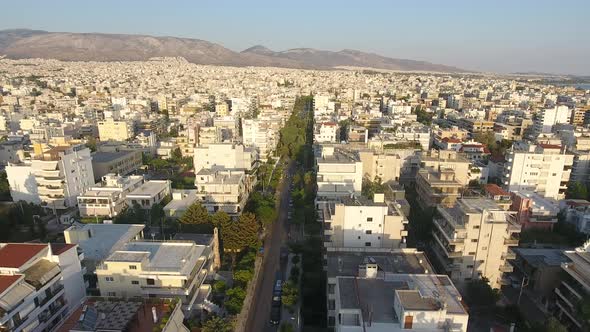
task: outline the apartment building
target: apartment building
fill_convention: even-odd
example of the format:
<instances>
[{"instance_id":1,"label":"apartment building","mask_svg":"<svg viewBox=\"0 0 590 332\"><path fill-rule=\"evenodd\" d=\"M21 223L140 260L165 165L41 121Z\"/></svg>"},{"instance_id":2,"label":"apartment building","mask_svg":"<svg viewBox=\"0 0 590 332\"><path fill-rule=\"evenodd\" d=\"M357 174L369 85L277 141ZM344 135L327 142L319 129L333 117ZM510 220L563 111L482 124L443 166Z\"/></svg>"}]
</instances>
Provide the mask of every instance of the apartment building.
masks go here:
<instances>
[{"instance_id":1,"label":"apartment building","mask_svg":"<svg viewBox=\"0 0 590 332\"><path fill-rule=\"evenodd\" d=\"M211 144L221 143L223 141L222 138L221 131L217 127L213 126L198 126L198 138L197 143L199 147L205 147Z\"/></svg>"},{"instance_id":2,"label":"apartment building","mask_svg":"<svg viewBox=\"0 0 590 332\"><path fill-rule=\"evenodd\" d=\"M370 150L360 150L358 153L363 166L363 176L373 181L378 178L383 182L394 181L399 181L406 160L396 151L386 150L380 153Z\"/></svg>"},{"instance_id":3,"label":"apartment building","mask_svg":"<svg viewBox=\"0 0 590 332\"><path fill-rule=\"evenodd\" d=\"M368 141L369 130L367 128L360 126L352 126L352 124L349 128L347 135L347 142L352 143L365 143L365 145Z\"/></svg>"},{"instance_id":4,"label":"apartment building","mask_svg":"<svg viewBox=\"0 0 590 332\"><path fill-rule=\"evenodd\" d=\"M171 194L171 199L169 203L164 207L164 210L166 217L174 219L180 218L187 210L188 208L198 200L198 195L197 197L198 189L172 189Z\"/></svg>"},{"instance_id":5,"label":"apartment building","mask_svg":"<svg viewBox=\"0 0 590 332\"><path fill-rule=\"evenodd\" d=\"M573 163L574 156L566 152L561 146L549 144L532 144L522 143L520 144L515 144L507 153L503 171L503 185L510 191L533 191L545 197L557 199L564 199Z\"/></svg>"},{"instance_id":6,"label":"apartment building","mask_svg":"<svg viewBox=\"0 0 590 332\"><path fill-rule=\"evenodd\" d=\"M590 241L588 241L580 247L573 250L565 250L564 255L572 261L561 264L564 275L561 284L555 289L557 310L555 316L559 319L572 331L584 331L587 323L582 320L584 319L580 314L579 306L582 301L590 296Z\"/></svg>"},{"instance_id":7,"label":"apartment building","mask_svg":"<svg viewBox=\"0 0 590 332\"><path fill-rule=\"evenodd\" d=\"M126 150L128 151L106 152L95 152L92 156L92 163L94 175L94 180L99 181L104 176L110 173L114 173L123 176L130 174L138 170L143 165L142 155L142 151L138 150Z\"/></svg>"},{"instance_id":8,"label":"apartment building","mask_svg":"<svg viewBox=\"0 0 590 332\"><path fill-rule=\"evenodd\" d=\"M279 141L279 134L282 124L282 120L281 116L265 117L258 116L260 117L256 119L242 119L242 137L244 146L253 148L257 150L259 160L266 160L276 148Z\"/></svg>"},{"instance_id":9,"label":"apartment building","mask_svg":"<svg viewBox=\"0 0 590 332\"><path fill-rule=\"evenodd\" d=\"M198 305L196 301L199 296L201 287L208 274L209 268L213 261L213 252L210 247L203 245L198 245L193 241L184 241L156 242L136 241L128 242L108 256L101 264L96 267L96 274L101 295L105 297L141 297L148 298L152 297L170 299L181 299L184 311L190 311Z\"/></svg>"},{"instance_id":10,"label":"apartment building","mask_svg":"<svg viewBox=\"0 0 590 332\"><path fill-rule=\"evenodd\" d=\"M508 140L517 141L523 139L528 128L533 126L533 119L519 118L521 119L514 119L503 123L501 122L496 122L494 126L495 138L497 140Z\"/></svg>"},{"instance_id":11,"label":"apartment building","mask_svg":"<svg viewBox=\"0 0 590 332\"><path fill-rule=\"evenodd\" d=\"M151 209L153 205L158 204L170 195L171 189L171 180L150 180L144 182L134 190L126 194L126 204L131 207L137 205L144 209Z\"/></svg>"},{"instance_id":12,"label":"apartment building","mask_svg":"<svg viewBox=\"0 0 590 332\"><path fill-rule=\"evenodd\" d=\"M449 169L454 171L456 179L464 186L469 183L469 171L471 167L471 162L460 154L459 152L451 150L428 150L430 151L420 154L420 167L424 169L429 168L434 170Z\"/></svg>"},{"instance_id":13,"label":"apartment building","mask_svg":"<svg viewBox=\"0 0 590 332\"><path fill-rule=\"evenodd\" d=\"M562 202L562 210L565 211L565 221L571 224L580 233L590 235L590 202L580 199L569 199Z\"/></svg>"},{"instance_id":14,"label":"apartment building","mask_svg":"<svg viewBox=\"0 0 590 332\"><path fill-rule=\"evenodd\" d=\"M84 285L81 269L80 258L75 245L9 243L0 245L0 330L15 332L26 331L51 331L61 324L71 309L79 305L85 299Z\"/></svg>"},{"instance_id":15,"label":"apartment building","mask_svg":"<svg viewBox=\"0 0 590 332\"><path fill-rule=\"evenodd\" d=\"M395 202L385 202L385 194L375 194L372 201L363 196L342 197L339 202L327 202L319 204L320 221L323 222L324 246L338 248L360 248L367 247L396 249L405 247L408 221L401 210Z\"/></svg>"},{"instance_id":16,"label":"apartment building","mask_svg":"<svg viewBox=\"0 0 590 332\"><path fill-rule=\"evenodd\" d=\"M120 141L124 141L132 139L134 136L134 126L133 122L129 121L117 121L113 119L106 119L103 121L99 121L98 126L99 138L103 141L109 140Z\"/></svg>"},{"instance_id":17,"label":"apartment building","mask_svg":"<svg viewBox=\"0 0 590 332\"><path fill-rule=\"evenodd\" d=\"M441 168L437 169L428 168L419 170L416 177L415 186L419 203L423 209L427 209L434 208L440 205L447 207L453 206L461 194L461 191L464 186L456 177L456 173L453 169L443 168L440 165Z\"/></svg>"},{"instance_id":18,"label":"apartment building","mask_svg":"<svg viewBox=\"0 0 590 332\"><path fill-rule=\"evenodd\" d=\"M536 134L551 133L554 125L562 123L565 124L569 123L570 121L572 110L568 106L564 105L560 105L552 108L547 108L539 110L535 115L534 124L534 129Z\"/></svg>"},{"instance_id":19,"label":"apartment building","mask_svg":"<svg viewBox=\"0 0 590 332\"><path fill-rule=\"evenodd\" d=\"M75 207L77 203L77 196L94 184L93 171L90 150L81 144L69 147L63 146L51 148L29 162L17 164L10 164L6 169L12 197L16 200L23 200L36 204L40 204L54 210L61 210Z\"/></svg>"},{"instance_id":20,"label":"apartment building","mask_svg":"<svg viewBox=\"0 0 590 332\"><path fill-rule=\"evenodd\" d=\"M203 168L196 174L195 183L197 190L196 197L209 212L213 213L220 210L232 215L239 215L243 210L250 192L252 185L248 179L248 175L242 170L223 169L219 170L207 169Z\"/></svg>"},{"instance_id":21,"label":"apartment building","mask_svg":"<svg viewBox=\"0 0 590 332\"><path fill-rule=\"evenodd\" d=\"M483 132L493 131L494 127L494 122L492 121L477 119L461 118L458 123L459 127L464 129L468 131L472 135L476 133Z\"/></svg>"},{"instance_id":22,"label":"apartment building","mask_svg":"<svg viewBox=\"0 0 590 332\"><path fill-rule=\"evenodd\" d=\"M322 123L314 127L318 129L314 133L314 142L319 143L336 143L340 141L340 133L338 123L332 122L322 122Z\"/></svg>"},{"instance_id":23,"label":"apartment building","mask_svg":"<svg viewBox=\"0 0 590 332\"><path fill-rule=\"evenodd\" d=\"M127 207L126 200L126 195L136 189L144 183L144 176L132 176L124 177L111 173L103 176L101 183L97 186L91 187L83 193L77 198L78 202L78 208L82 217L96 216L107 217L114 217L118 215Z\"/></svg>"},{"instance_id":24,"label":"apartment building","mask_svg":"<svg viewBox=\"0 0 590 332\"><path fill-rule=\"evenodd\" d=\"M194 164L195 172L197 173L202 169L234 169L250 171L253 168L257 159L256 154L252 149L240 144L226 143L217 143L195 148L194 157Z\"/></svg>"},{"instance_id":25,"label":"apartment building","mask_svg":"<svg viewBox=\"0 0 590 332\"><path fill-rule=\"evenodd\" d=\"M522 229L530 229L532 228L548 230L552 230L554 226L558 222L559 204L555 199L544 197L534 192L526 191L520 192L516 191L511 193L511 198L512 202L510 210L516 212L516 222L522 226Z\"/></svg>"},{"instance_id":26,"label":"apartment building","mask_svg":"<svg viewBox=\"0 0 590 332\"><path fill-rule=\"evenodd\" d=\"M452 207L439 206L437 210L438 214L433 220L433 252L438 263L446 272L453 281L461 287L468 281L484 277L488 279L491 287L498 288L505 283L503 272L512 272L512 266L505 261L512 255L508 248L519 244L518 238L521 228L514 220L511 212L503 210L496 202L487 198L462 198Z\"/></svg>"},{"instance_id":27,"label":"apartment building","mask_svg":"<svg viewBox=\"0 0 590 332\"><path fill-rule=\"evenodd\" d=\"M2 141L0 144L0 165L5 167L9 163L19 163L26 158L24 156L23 144L18 141Z\"/></svg>"},{"instance_id":28,"label":"apartment building","mask_svg":"<svg viewBox=\"0 0 590 332\"><path fill-rule=\"evenodd\" d=\"M349 151L335 146L324 145L321 148L320 156L316 158L317 176L317 183L318 189L317 196L326 198L333 197L349 196L351 193L359 197L362 189L363 169L363 165L357 153L353 151Z\"/></svg>"},{"instance_id":29,"label":"apartment building","mask_svg":"<svg viewBox=\"0 0 590 332\"><path fill-rule=\"evenodd\" d=\"M467 331L468 313L461 301L461 295L446 275L435 275L424 254L409 248L402 251L354 252L329 251L327 255L328 297L328 324L336 331L376 332L381 331Z\"/></svg>"}]
</instances>

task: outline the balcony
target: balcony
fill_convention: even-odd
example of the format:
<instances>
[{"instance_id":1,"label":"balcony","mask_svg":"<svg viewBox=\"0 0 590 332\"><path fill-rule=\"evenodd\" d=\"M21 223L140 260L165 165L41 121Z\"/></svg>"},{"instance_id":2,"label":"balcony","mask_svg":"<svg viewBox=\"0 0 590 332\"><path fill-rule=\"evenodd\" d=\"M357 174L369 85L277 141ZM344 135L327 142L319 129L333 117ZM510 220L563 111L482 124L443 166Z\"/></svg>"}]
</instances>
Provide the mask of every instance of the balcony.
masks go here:
<instances>
[{"instance_id":1,"label":"balcony","mask_svg":"<svg viewBox=\"0 0 590 332\"><path fill-rule=\"evenodd\" d=\"M446 224L446 222L439 219L434 219L434 223L440 232L450 244L457 244L465 242L463 238L459 238L456 232L453 232L450 226Z\"/></svg>"},{"instance_id":2,"label":"balcony","mask_svg":"<svg viewBox=\"0 0 590 332\"><path fill-rule=\"evenodd\" d=\"M507 273L513 272L513 266L509 264L505 264L501 266L500 266L499 270L502 272Z\"/></svg>"},{"instance_id":3,"label":"balcony","mask_svg":"<svg viewBox=\"0 0 590 332\"><path fill-rule=\"evenodd\" d=\"M516 259L516 255L512 250L511 252L510 250L505 253L502 254L502 259L505 260L509 260Z\"/></svg>"},{"instance_id":4,"label":"balcony","mask_svg":"<svg viewBox=\"0 0 590 332\"><path fill-rule=\"evenodd\" d=\"M38 170L34 171L35 178L42 178L52 180L61 179L61 171L59 170Z\"/></svg>"},{"instance_id":5,"label":"balcony","mask_svg":"<svg viewBox=\"0 0 590 332\"><path fill-rule=\"evenodd\" d=\"M512 237L504 239L504 245L511 246L518 246L519 242L519 239Z\"/></svg>"}]
</instances>

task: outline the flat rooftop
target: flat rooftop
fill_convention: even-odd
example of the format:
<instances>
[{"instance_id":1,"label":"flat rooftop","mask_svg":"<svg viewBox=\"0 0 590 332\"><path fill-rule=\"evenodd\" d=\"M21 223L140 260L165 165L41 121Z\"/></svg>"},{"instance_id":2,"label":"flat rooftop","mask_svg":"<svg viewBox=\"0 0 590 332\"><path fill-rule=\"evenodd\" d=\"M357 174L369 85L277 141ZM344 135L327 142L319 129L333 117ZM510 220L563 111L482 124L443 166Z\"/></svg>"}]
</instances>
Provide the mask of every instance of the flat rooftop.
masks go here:
<instances>
[{"instance_id":1,"label":"flat rooftop","mask_svg":"<svg viewBox=\"0 0 590 332\"><path fill-rule=\"evenodd\" d=\"M513 247L512 249L517 255L521 257L529 264L535 267L550 266L559 267L561 263L571 261L564 254L564 249L526 248L521 248Z\"/></svg>"},{"instance_id":2,"label":"flat rooftop","mask_svg":"<svg viewBox=\"0 0 590 332\"><path fill-rule=\"evenodd\" d=\"M338 278L338 283L340 298L340 307L344 309L357 309L362 311L363 321L368 321L370 316L371 321L377 323L399 323L399 319L396 315L394 308L397 293L401 306L407 311L439 311L445 304L447 313L458 315L467 315L467 311L463 305L461 295L446 275L425 275L397 274L385 276L387 278L366 278L344 277Z\"/></svg>"},{"instance_id":3,"label":"flat rooftop","mask_svg":"<svg viewBox=\"0 0 590 332\"><path fill-rule=\"evenodd\" d=\"M434 270L424 254L420 252L372 252L350 251L327 251L327 273L328 277L346 276L354 276L358 275L359 267L373 262L378 265L378 269L379 273L402 273L417 274L432 273Z\"/></svg>"},{"instance_id":4,"label":"flat rooftop","mask_svg":"<svg viewBox=\"0 0 590 332\"><path fill-rule=\"evenodd\" d=\"M172 199L164 208L164 210L180 210L185 209L197 201L197 189L183 189L181 190L172 190Z\"/></svg>"},{"instance_id":5,"label":"flat rooftop","mask_svg":"<svg viewBox=\"0 0 590 332\"><path fill-rule=\"evenodd\" d=\"M317 163L353 163L360 162L360 157L356 151L351 151L345 150L338 148L334 148L332 153L328 153L324 151L322 151L320 156L317 159Z\"/></svg>"},{"instance_id":6,"label":"flat rooftop","mask_svg":"<svg viewBox=\"0 0 590 332\"><path fill-rule=\"evenodd\" d=\"M144 225L130 224L77 224L67 229L66 231L90 232L92 236L77 243L84 253L85 259L96 261L100 261L106 258L109 254L123 246L126 243L142 232L145 227Z\"/></svg>"},{"instance_id":7,"label":"flat rooftop","mask_svg":"<svg viewBox=\"0 0 590 332\"><path fill-rule=\"evenodd\" d=\"M95 152L92 156L92 161L98 163L104 163L111 162L120 158L123 158L129 155L132 155L136 153L135 151L120 151L118 152Z\"/></svg>"},{"instance_id":8,"label":"flat rooftop","mask_svg":"<svg viewBox=\"0 0 590 332\"><path fill-rule=\"evenodd\" d=\"M137 196L145 197L147 196L152 197L156 195L161 191L170 185L169 180L151 180L147 181L127 195L126 197L130 197Z\"/></svg>"}]
</instances>

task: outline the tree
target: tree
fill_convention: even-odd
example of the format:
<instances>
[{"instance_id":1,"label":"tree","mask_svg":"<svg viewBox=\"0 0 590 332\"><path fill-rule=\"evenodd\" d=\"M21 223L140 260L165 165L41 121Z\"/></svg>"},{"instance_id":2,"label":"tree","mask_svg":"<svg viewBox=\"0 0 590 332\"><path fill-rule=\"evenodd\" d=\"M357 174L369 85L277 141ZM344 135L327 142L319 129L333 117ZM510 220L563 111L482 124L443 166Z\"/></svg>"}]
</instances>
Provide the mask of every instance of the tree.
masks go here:
<instances>
[{"instance_id":1,"label":"tree","mask_svg":"<svg viewBox=\"0 0 590 332\"><path fill-rule=\"evenodd\" d=\"M9 201L11 200L10 187L9 183L7 179L7 175L6 171L2 171L1 173L0 171L0 200L5 201Z\"/></svg>"},{"instance_id":2,"label":"tree","mask_svg":"<svg viewBox=\"0 0 590 332\"><path fill-rule=\"evenodd\" d=\"M218 211L214 213L211 217L211 221L214 227L220 227L226 224L231 221L231 217L224 211L218 210Z\"/></svg>"},{"instance_id":3,"label":"tree","mask_svg":"<svg viewBox=\"0 0 590 332\"><path fill-rule=\"evenodd\" d=\"M466 300L469 306L493 307L500 297L499 289L492 289L488 283L487 279L484 278L480 280L474 280L470 281L467 285L467 298Z\"/></svg>"},{"instance_id":4,"label":"tree","mask_svg":"<svg viewBox=\"0 0 590 332\"><path fill-rule=\"evenodd\" d=\"M90 136L87 138L86 145L92 152L98 151L97 150L97 143L96 138L92 137L94 136Z\"/></svg>"},{"instance_id":5,"label":"tree","mask_svg":"<svg viewBox=\"0 0 590 332\"><path fill-rule=\"evenodd\" d=\"M163 219L165 216L165 212L161 204L155 204L151 207L150 212L150 222L152 226L161 226L162 224ZM162 236L164 233L163 226L161 230L160 229Z\"/></svg>"},{"instance_id":6,"label":"tree","mask_svg":"<svg viewBox=\"0 0 590 332\"><path fill-rule=\"evenodd\" d=\"M179 219L183 229L190 232L197 233L213 233L213 229L214 227L209 213L205 207L199 202L193 203Z\"/></svg>"},{"instance_id":7,"label":"tree","mask_svg":"<svg viewBox=\"0 0 590 332\"><path fill-rule=\"evenodd\" d=\"M569 184L566 193L566 197L569 199L589 199L588 190L588 189L585 185L580 182L576 181Z\"/></svg>"},{"instance_id":8,"label":"tree","mask_svg":"<svg viewBox=\"0 0 590 332\"><path fill-rule=\"evenodd\" d=\"M222 280L219 280L215 282L212 287L214 293L225 293L227 286L226 282Z\"/></svg>"},{"instance_id":9,"label":"tree","mask_svg":"<svg viewBox=\"0 0 590 332\"><path fill-rule=\"evenodd\" d=\"M217 316L213 316L204 323L202 329L201 327L201 332L231 332L233 329L231 323L226 320L222 318Z\"/></svg>"},{"instance_id":10,"label":"tree","mask_svg":"<svg viewBox=\"0 0 590 332\"><path fill-rule=\"evenodd\" d=\"M429 125L432 123L432 119L434 114L432 113L427 112L424 110L419 106L415 108L415 113L417 116L417 121L425 125Z\"/></svg>"},{"instance_id":11,"label":"tree","mask_svg":"<svg viewBox=\"0 0 590 332\"><path fill-rule=\"evenodd\" d=\"M180 149L181 148L175 148L171 153L171 159L176 162L180 162L182 159L182 153Z\"/></svg>"},{"instance_id":12,"label":"tree","mask_svg":"<svg viewBox=\"0 0 590 332\"><path fill-rule=\"evenodd\" d=\"M258 244L258 233L259 227L254 214L249 212L245 212L239 217L238 221L229 221L221 225L221 239L222 237L224 251L228 252L232 258L232 269L235 265L237 254L247 247L256 247Z\"/></svg>"},{"instance_id":13,"label":"tree","mask_svg":"<svg viewBox=\"0 0 590 332\"><path fill-rule=\"evenodd\" d=\"M233 278L235 283L240 286L245 288L250 280L253 278L253 272L250 270L239 270L234 272Z\"/></svg>"},{"instance_id":14,"label":"tree","mask_svg":"<svg viewBox=\"0 0 590 332\"><path fill-rule=\"evenodd\" d=\"M235 287L230 289L226 291L227 299L224 304L225 307L228 312L233 315L238 314L241 310L244 300L246 296L246 291L239 287Z\"/></svg>"},{"instance_id":15,"label":"tree","mask_svg":"<svg viewBox=\"0 0 590 332\"><path fill-rule=\"evenodd\" d=\"M545 323L545 332L568 332L568 329L564 326L554 317L550 317Z\"/></svg>"},{"instance_id":16,"label":"tree","mask_svg":"<svg viewBox=\"0 0 590 332\"><path fill-rule=\"evenodd\" d=\"M292 307L293 306L298 302L299 294L299 290L296 284L295 284L291 281L287 281L284 285L283 287L281 301L282 299L282 304L288 307Z\"/></svg>"},{"instance_id":17,"label":"tree","mask_svg":"<svg viewBox=\"0 0 590 332\"><path fill-rule=\"evenodd\" d=\"M293 332L294 330L293 326L292 324L288 322L283 322L280 327L279 332Z\"/></svg>"}]
</instances>

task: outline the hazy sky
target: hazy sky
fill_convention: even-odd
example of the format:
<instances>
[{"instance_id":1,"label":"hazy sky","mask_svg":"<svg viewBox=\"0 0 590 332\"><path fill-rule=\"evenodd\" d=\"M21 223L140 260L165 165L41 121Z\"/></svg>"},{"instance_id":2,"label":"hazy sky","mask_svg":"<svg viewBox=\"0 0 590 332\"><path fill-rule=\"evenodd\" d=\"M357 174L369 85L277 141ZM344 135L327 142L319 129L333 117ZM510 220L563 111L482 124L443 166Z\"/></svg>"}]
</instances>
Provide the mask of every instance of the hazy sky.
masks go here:
<instances>
[{"instance_id":1,"label":"hazy sky","mask_svg":"<svg viewBox=\"0 0 590 332\"><path fill-rule=\"evenodd\" d=\"M527 0L461 1L457 0L383 1L358 0L354 1L303 0L293 1L228 1L218 0L170 1L126 0L76 1L46 0L40 1L15 0L3 2L0 8L0 29L17 28L28 28L52 31L121 33L160 35L197 38L217 43L236 51L240 51L256 44L262 44L274 50L304 47L332 50L340 50L346 48L372 52L391 57L422 60L476 70L501 72L532 71L590 75L590 0Z\"/></svg>"}]
</instances>

